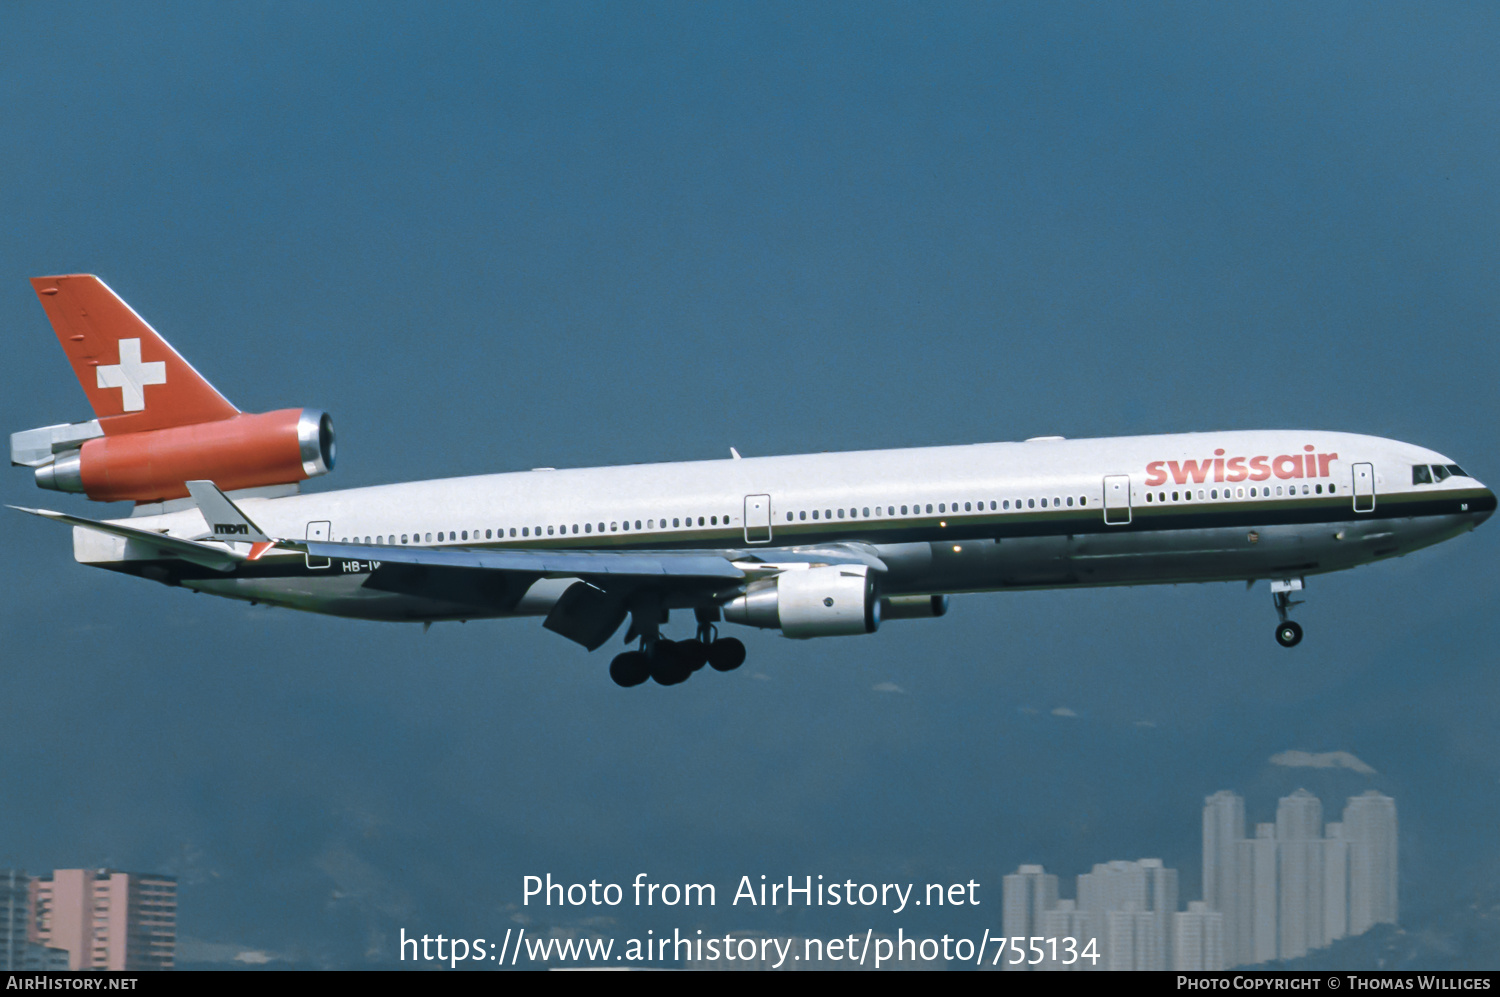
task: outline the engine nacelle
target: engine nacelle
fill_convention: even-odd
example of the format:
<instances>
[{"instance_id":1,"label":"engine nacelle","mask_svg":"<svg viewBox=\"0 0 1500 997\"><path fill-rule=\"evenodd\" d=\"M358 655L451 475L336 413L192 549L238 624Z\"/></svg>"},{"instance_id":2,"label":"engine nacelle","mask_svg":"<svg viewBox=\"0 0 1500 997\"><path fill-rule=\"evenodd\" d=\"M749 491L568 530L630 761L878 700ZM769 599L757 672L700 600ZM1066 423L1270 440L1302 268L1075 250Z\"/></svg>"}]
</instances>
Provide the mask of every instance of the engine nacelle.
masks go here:
<instances>
[{"instance_id":1,"label":"engine nacelle","mask_svg":"<svg viewBox=\"0 0 1500 997\"><path fill-rule=\"evenodd\" d=\"M336 446L331 417L318 409L289 409L260 414L241 414L225 419L163 429L102 436L84 441L80 449L59 454L52 462L35 470L38 487L86 494L93 500L151 502L188 496L186 480L211 480L224 491L292 483L329 472L335 464Z\"/></svg>"},{"instance_id":2,"label":"engine nacelle","mask_svg":"<svg viewBox=\"0 0 1500 997\"><path fill-rule=\"evenodd\" d=\"M873 633L878 629L881 616L881 602L869 567L865 565L833 565L786 571L773 578L751 584L745 593L724 605L723 616L727 621L764 628L779 629L788 637L805 638Z\"/></svg>"}]
</instances>

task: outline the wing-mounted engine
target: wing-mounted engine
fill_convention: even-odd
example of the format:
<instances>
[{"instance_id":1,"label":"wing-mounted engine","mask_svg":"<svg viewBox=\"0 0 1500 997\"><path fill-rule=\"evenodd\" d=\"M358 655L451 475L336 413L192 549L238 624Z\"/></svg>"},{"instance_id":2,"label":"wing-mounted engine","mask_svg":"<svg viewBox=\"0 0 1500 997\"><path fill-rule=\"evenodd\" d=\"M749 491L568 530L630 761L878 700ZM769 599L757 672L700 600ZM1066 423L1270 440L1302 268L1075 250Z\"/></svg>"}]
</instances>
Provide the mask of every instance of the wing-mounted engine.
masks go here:
<instances>
[{"instance_id":1,"label":"wing-mounted engine","mask_svg":"<svg viewBox=\"0 0 1500 997\"><path fill-rule=\"evenodd\" d=\"M725 604L722 609L725 620L746 625L780 630L788 637L805 638L873 633L878 629L881 617L881 602L870 566L845 564L794 568L751 584L744 593Z\"/></svg>"},{"instance_id":2,"label":"wing-mounted engine","mask_svg":"<svg viewBox=\"0 0 1500 997\"><path fill-rule=\"evenodd\" d=\"M180 356L148 323L97 277L85 274L34 278L32 285L97 418L89 422L48 426L11 435L12 463L34 468L39 488L83 493L98 501L156 502L188 497L187 480L210 480L226 491L294 484L333 468L336 454L332 420L327 413L312 409L288 409L259 414L242 413Z\"/></svg>"}]
</instances>

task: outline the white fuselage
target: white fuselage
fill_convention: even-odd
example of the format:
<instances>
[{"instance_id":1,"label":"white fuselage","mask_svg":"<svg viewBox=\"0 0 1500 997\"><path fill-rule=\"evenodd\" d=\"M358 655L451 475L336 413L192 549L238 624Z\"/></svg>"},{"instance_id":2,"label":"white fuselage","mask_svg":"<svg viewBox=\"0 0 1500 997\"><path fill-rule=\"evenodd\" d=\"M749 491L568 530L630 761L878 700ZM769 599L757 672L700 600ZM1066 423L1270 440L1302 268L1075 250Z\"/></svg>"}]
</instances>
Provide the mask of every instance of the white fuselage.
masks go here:
<instances>
[{"instance_id":1,"label":"white fuselage","mask_svg":"<svg viewBox=\"0 0 1500 997\"><path fill-rule=\"evenodd\" d=\"M1416 485L1413 465L1453 466L1447 457L1424 448L1381 438L1341 433L1277 430L987 444L495 474L270 498L240 498L239 505L268 535L389 546L635 550L697 549L727 552L731 559L776 562L779 552L838 544L869 550L885 565L880 590L887 595L946 593L1001 589L1301 577L1403 554L1470 530L1494 511L1495 496L1466 474ZM172 561L123 539L80 528L74 532L77 559L225 596L347 616L417 620L546 614L570 581L544 578L517 605L493 610L447 598L380 591L367 586L368 562L327 562L279 551L225 574ZM127 522L185 538L202 538L207 527L195 506Z\"/></svg>"}]
</instances>

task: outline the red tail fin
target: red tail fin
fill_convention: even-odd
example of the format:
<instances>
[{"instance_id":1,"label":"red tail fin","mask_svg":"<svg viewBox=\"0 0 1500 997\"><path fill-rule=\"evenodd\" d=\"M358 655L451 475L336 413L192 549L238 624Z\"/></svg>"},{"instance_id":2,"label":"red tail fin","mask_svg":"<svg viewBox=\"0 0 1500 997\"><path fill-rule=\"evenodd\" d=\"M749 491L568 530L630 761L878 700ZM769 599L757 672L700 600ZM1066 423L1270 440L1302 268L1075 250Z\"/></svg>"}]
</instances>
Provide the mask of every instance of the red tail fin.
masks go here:
<instances>
[{"instance_id":1,"label":"red tail fin","mask_svg":"<svg viewBox=\"0 0 1500 997\"><path fill-rule=\"evenodd\" d=\"M169 344L106 285L93 275L71 275L34 278L31 282L106 435L151 430L216 421L232 417L239 411L187 363Z\"/></svg>"}]
</instances>

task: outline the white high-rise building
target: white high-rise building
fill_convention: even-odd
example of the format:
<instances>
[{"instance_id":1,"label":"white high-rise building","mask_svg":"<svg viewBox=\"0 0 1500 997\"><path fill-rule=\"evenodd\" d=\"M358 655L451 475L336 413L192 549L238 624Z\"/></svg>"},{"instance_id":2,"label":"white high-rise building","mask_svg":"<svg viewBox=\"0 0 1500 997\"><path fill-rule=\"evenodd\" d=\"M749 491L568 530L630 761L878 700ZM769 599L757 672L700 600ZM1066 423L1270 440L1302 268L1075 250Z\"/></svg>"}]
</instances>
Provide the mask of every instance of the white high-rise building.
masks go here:
<instances>
[{"instance_id":1,"label":"white high-rise building","mask_svg":"<svg viewBox=\"0 0 1500 997\"><path fill-rule=\"evenodd\" d=\"M1394 801L1374 790L1349 799L1342 822L1322 823L1322 801L1301 788L1278 802L1276 824L1255 824L1255 838L1240 838L1244 817L1243 800L1227 790L1206 798L1203 814L1204 899L1208 909L1223 912L1225 965L1251 965L1278 959L1294 959L1346 937L1361 934L1377 923L1395 923L1397 908L1397 826Z\"/></svg>"},{"instance_id":2,"label":"white high-rise building","mask_svg":"<svg viewBox=\"0 0 1500 997\"><path fill-rule=\"evenodd\" d=\"M1344 811L1342 826L1343 837L1349 844L1349 934L1361 934L1377 923L1397 923L1397 819L1394 799L1371 789L1360 796L1349 798Z\"/></svg>"},{"instance_id":3,"label":"white high-rise building","mask_svg":"<svg viewBox=\"0 0 1500 997\"><path fill-rule=\"evenodd\" d=\"M1203 896L1208 908L1223 915L1222 931L1225 967L1241 963L1239 901L1240 890L1237 853L1239 843L1245 839L1245 812L1243 799L1231 791L1222 791L1206 798L1203 814Z\"/></svg>"},{"instance_id":4,"label":"white high-rise building","mask_svg":"<svg viewBox=\"0 0 1500 997\"><path fill-rule=\"evenodd\" d=\"M1057 876L1046 873L1041 865L1023 865L1015 873L1004 876L1002 883L1002 928L1007 938L1045 935L1042 929L1045 914L1058 905ZM1008 953L1002 964L1006 969L1027 969L1031 967L1025 963L1014 965L1009 962L1010 957Z\"/></svg>"},{"instance_id":5,"label":"white high-rise building","mask_svg":"<svg viewBox=\"0 0 1500 997\"><path fill-rule=\"evenodd\" d=\"M1160 925L1154 912L1141 910L1134 901L1126 903L1122 909L1108 911L1105 915L1106 933L1102 947L1106 968L1117 971L1159 971L1166 968L1160 959L1162 943Z\"/></svg>"},{"instance_id":6,"label":"white high-rise building","mask_svg":"<svg viewBox=\"0 0 1500 997\"><path fill-rule=\"evenodd\" d=\"M1118 860L1095 865L1091 872L1078 876L1078 908L1090 916L1090 923L1098 934L1101 964L1119 968L1165 970L1171 951L1172 914L1176 912L1178 892L1176 869L1166 869L1160 859L1144 859L1136 862ZM1111 918L1112 913L1130 914L1130 918Z\"/></svg>"},{"instance_id":7,"label":"white high-rise building","mask_svg":"<svg viewBox=\"0 0 1500 997\"><path fill-rule=\"evenodd\" d=\"M1237 863L1240 887L1237 915L1241 932L1239 950L1240 965L1261 963L1276 959L1278 954L1277 850L1276 827L1270 823L1260 823L1255 826L1256 838L1242 840L1237 846Z\"/></svg>"},{"instance_id":8,"label":"white high-rise building","mask_svg":"<svg viewBox=\"0 0 1500 997\"><path fill-rule=\"evenodd\" d=\"M1225 917L1223 913L1212 909L1206 901L1193 901L1188 904L1188 910L1174 913L1174 952L1172 969L1180 971L1221 971L1227 968L1224 940Z\"/></svg>"},{"instance_id":9,"label":"white high-rise building","mask_svg":"<svg viewBox=\"0 0 1500 997\"><path fill-rule=\"evenodd\" d=\"M1343 839L1343 827L1341 823L1328 823L1326 827L1326 834L1322 843L1323 851L1323 891L1324 921L1323 936L1325 945L1346 937L1348 933L1349 898L1348 893L1349 871L1349 843Z\"/></svg>"},{"instance_id":10,"label":"white high-rise building","mask_svg":"<svg viewBox=\"0 0 1500 997\"><path fill-rule=\"evenodd\" d=\"M1323 927L1325 916L1323 900L1323 829L1321 801L1303 788L1279 800L1276 825L1277 849L1279 853L1279 956L1282 960L1302 957L1309 951L1323 946Z\"/></svg>"},{"instance_id":11,"label":"white high-rise building","mask_svg":"<svg viewBox=\"0 0 1500 997\"><path fill-rule=\"evenodd\" d=\"M1087 913L1079 910L1076 901L1071 899L1060 899L1054 908L1043 915L1039 934L1045 938L1058 938L1058 959L1052 959L1050 948L1047 953L1048 957L1035 968L1041 970L1086 971L1105 968L1102 959L1092 959L1084 956L1090 942L1099 933ZM1073 939L1071 952L1063 939Z\"/></svg>"}]
</instances>

